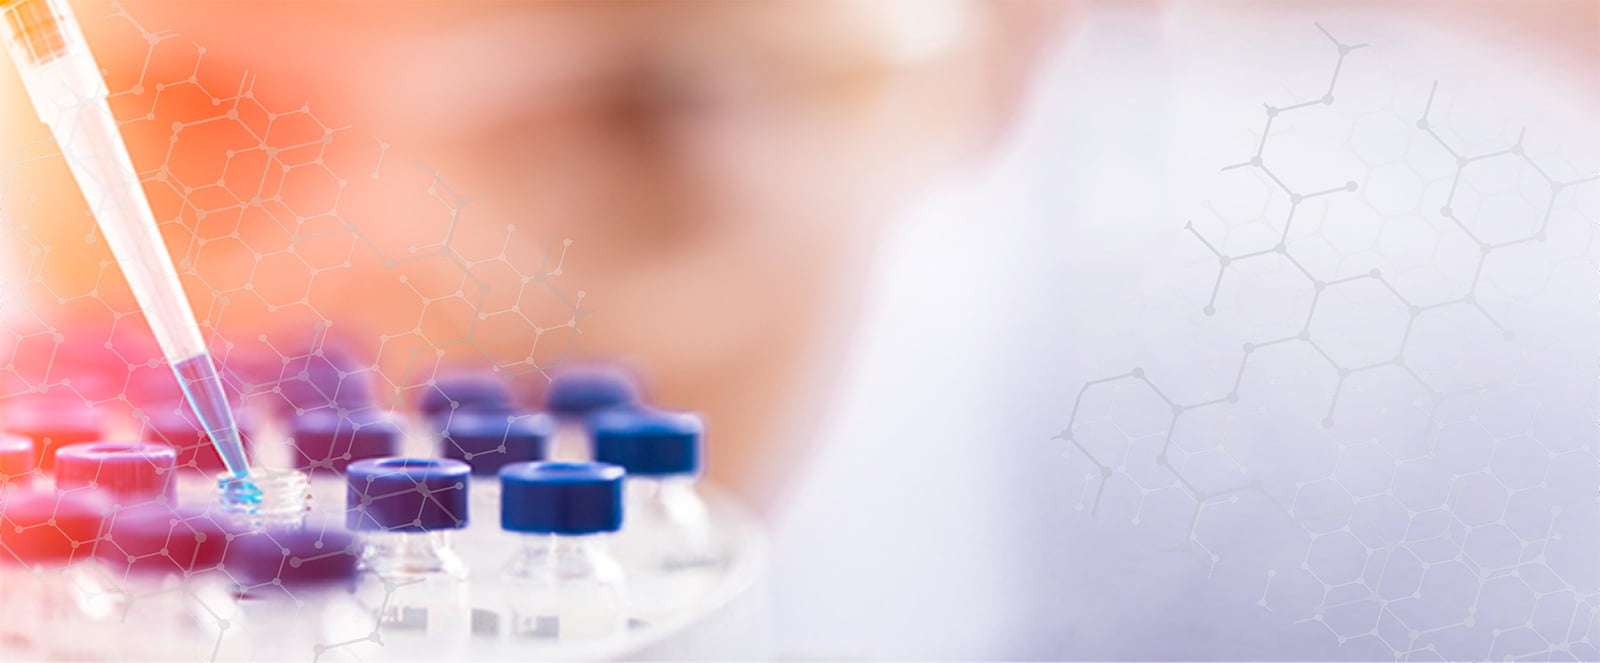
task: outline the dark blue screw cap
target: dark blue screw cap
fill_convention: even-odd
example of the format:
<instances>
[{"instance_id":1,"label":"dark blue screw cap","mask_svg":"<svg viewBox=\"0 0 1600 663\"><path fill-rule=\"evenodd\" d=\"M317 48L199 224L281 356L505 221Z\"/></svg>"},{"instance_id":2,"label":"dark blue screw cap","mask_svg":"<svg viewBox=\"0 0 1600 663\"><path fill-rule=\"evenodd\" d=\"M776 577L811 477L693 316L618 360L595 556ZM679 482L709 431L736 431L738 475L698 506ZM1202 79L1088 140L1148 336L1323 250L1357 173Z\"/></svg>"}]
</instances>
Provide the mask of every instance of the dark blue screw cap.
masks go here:
<instances>
[{"instance_id":1,"label":"dark blue screw cap","mask_svg":"<svg viewBox=\"0 0 1600 663\"><path fill-rule=\"evenodd\" d=\"M466 527L468 519L468 487L470 468L465 462L448 459L394 458L360 460L347 467L347 527L355 531L418 532Z\"/></svg>"},{"instance_id":2,"label":"dark blue screw cap","mask_svg":"<svg viewBox=\"0 0 1600 663\"><path fill-rule=\"evenodd\" d=\"M394 419L382 411L371 409L342 412L327 409L309 412L295 418L291 424L291 435L294 451L294 469L313 472L344 472L350 463L360 459L395 456L398 452L400 429Z\"/></svg>"},{"instance_id":3,"label":"dark blue screw cap","mask_svg":"<svg viewBox=\"0 0 1600 663\"><path fill-rule=\"evenodd\" d=\"M623 467L630 476L654 476L692 474L700 470L700 446L703 429L702 419L697 414L641 408L620 408L601 412L590 417L589 424L593 436L595 460Z\"/></svg>"},{"instance_id":4,"label":"dark blue screw cap","mask_svg":"<svg viewBox=\"0 0 1600 663\"><path fill-rule=\"evenodd\" d=\"M502 484L502 528L510 531L541 534L579 535L616 531L621 527L623 514L623 469L614 465L595 463L540 462L507 465L499 473Z\"/></svg>"},{"instance_id":5,"label":"dark blue screw cap","mask_svg":"<svg viewBox=\"0 0 1600 663\"><path fill-rule=\"evenodd\" d=\"M431 419L447 415L453 411L470 410L479 410L495 412L509 412L515 409L515 403L510 391L503 381L491 374L472 374L468 373L437 378L432 387L425 390L419 400L418 409L425 418Z\"/></svg>"},{"instance_id":6,"label":"dark blue screw cap","mask_svg":"<svg viewBox=\"0 0 1600 663\"><path fill-rule=\"evenodd\" d=\"M442 424L441 456L466 462L475 475L494 475L504 466L512 463L544 460L547 455L547 444L554 430L554 422L549 416L541 414L516 414L458 410L451 415L438 421Z\"/></svg>"},{"instance_id":7,"label":"dark blue screw cap","mask_svg":"<svg viewBox=\"0 0 1600 663\"><path fill-rule=\"evenodd\" d=\"M638 400L638 390L632 377L626 371L610 367L574 367L557 372L552 376L546 396L546 408L560 416L582 416L601 409L631 404Z\"/></svg>"}]
</instances>

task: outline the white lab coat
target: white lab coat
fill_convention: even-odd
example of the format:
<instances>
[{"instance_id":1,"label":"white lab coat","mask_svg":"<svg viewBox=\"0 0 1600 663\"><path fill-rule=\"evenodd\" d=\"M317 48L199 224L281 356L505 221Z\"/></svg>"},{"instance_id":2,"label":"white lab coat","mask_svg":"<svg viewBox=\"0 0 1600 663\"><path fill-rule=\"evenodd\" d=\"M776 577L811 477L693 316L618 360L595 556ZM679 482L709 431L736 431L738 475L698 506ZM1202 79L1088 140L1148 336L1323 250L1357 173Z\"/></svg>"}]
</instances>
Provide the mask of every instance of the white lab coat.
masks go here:
<instances>
[{"instance_id":1,"label":"white lab coat","mask_svg":"<svg viewBox=\"0 0 1600 663\"><path fill-rule=\"evenodd\" d=\"M1448 195L1456 164L1416 123L1424 110L1444 141L1468 156L1510 147L1525 123L1524 151L1559 181L1600 173L1592 99L1571 94L1572 74L1542 69L1532 56L1493 51L1467 36L1387 20L1378 4L1360 10L1252 15L1183 7L1160 19L1109 10L1088 15L1063 44L1009 150L983 180L949 187L914 206L883 254L857 361L845 380L813 472L777 521L777 643L783 655L915 659L1187 658L1594 657L1597 510L1592 401L1599 322L1592 228L1600 217L1600 181L1571 185L1555 200L1545 239L1496 249L1475 278L1472 250L1437 209L1447 200L1482 234L1528 232L1514 204ZM1264 161L1299 194L1358 185L1303 202L1286 241L1289 254L1325 283L1323 296L1280 255L1238 260L1218 283L1218 255L1242 255L1277 243L1289 197L1252 168L1222 169L1254 155L1267 111L1325 95L1340 49L1322 30L1349 47L1330 103L1282 114L1268 140ZM1083 388L1137 368L1175 404L1239 398L1185 410L1165 455L1195 497L1159 459L1172 409L1132 377ZM1548 203L1549 185L1496 166L1466 179ZM1355 368L1397 356L1439 392L1470 391L1437 399L1395 363L1341 376L1319 351ZM1372 268L1426 313L1383 302ZM1308 327L1320 351L1299 340L1244 351ZM1070 428L1096 461L1057 436Z\"/></svg>"}]
</instances>

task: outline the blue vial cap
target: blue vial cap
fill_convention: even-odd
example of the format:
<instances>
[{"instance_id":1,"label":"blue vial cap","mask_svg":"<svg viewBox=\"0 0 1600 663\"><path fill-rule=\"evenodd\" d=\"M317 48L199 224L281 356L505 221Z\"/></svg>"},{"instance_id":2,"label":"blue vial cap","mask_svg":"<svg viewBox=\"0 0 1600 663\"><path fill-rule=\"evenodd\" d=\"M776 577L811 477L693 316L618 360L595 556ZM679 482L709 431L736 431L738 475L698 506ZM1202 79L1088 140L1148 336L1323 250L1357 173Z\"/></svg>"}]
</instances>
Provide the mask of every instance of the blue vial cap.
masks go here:
<instances>
[{"instance_id":1,"label":"blue vial cap","mask_svg":"<svg viewBox=\"0 0 1600 663\"><path fill-rule=\"evenodd\" d=\"M458 460L391 457L362 460L350 464L347 469L347 527L355 531L419 532L466 527L468 519L469 465Z\"/></svg>"},{"instance_id":2,"label":"blue vial cap","mask_svg":"<svg viewBox=\"0 0 1600 663\"><path fill-rule=\"evenodd\" d=\"M697 414L642 408L617 408L590 416L589 425L593 436L595 460L620 466L631 476L654 476L692 474L700 470L700 445L703 429L702 419Z\"/></svg>"},{"instance_id":3,"label":"blue vial cap","mask_svg":"<svg viewBox=\"0 0 1600 663\"><path fill-rule=\"evenodd\" d=\"M431 419L447 415L453 411L468 410L480 410L496 412L507 412L515 409L514 399L505 383L491 374L460 374L435 379L432 387L423 391L418 403L418 409L425 418Z\"/></svg>"},{"instance_id":4,"label":"blue vial cap","mask_svg":"<svg viewBox=\"0 0 1600 663\"><path fill-rule=\"evenodd\" d=\"M544 534L577 535L617 531L621 526L623 511L622 468L609 464L595 463L544 462L540 463L516 463L502 468L499 474L502 484L502 528L509 531Z\"/></svg>"},{"instance_id":5,"label":"blue vial cap","mask_svg":"<svg viewBox=\"0 0 1600 663\"><path fill-rule=\"evenodd\" d=\"M494 475L504 466L512 463L545 460L547 453L547 444L554 430L554 422L549 416L541 414L517 414L459 410L442 420L441 456L466 462L474 475Z\"/></svg>"},{"instance_id":6,"label":"blue vial cap","mask_svg":"<svg viewBox=\"0 0 1600 663\"><path fill-rule=\"evenodd\" d=\"M625 371L611 367L574 367L557 372L552 376L546 396L546 407L552 412L562 416L582 416L601 409L631 404L638 399L638 389L632 377Z\"/></svg>"},{"instance_id":7,"label":"blue vial cap","mask_svg":"<svg viewBox=\"0 0 1600 663\"><path fill-rule=\"evenodd\" d=\"M398 424L383 411L368 409L345 412L324 409L306 413L292 420L290 432L294 451L294 469L313 472L344 472L350 463L361 459L393 456L398 453L400 430Z\"/></svg>"}]
</instances>

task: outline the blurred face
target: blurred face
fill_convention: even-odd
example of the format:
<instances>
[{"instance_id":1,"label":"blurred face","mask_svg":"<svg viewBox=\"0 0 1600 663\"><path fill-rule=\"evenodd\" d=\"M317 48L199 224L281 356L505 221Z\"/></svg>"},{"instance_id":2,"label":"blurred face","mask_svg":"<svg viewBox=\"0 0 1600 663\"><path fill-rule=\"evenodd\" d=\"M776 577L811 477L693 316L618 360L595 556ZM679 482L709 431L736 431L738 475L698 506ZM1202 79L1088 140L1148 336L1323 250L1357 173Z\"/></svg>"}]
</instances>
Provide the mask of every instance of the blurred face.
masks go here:
<instances>
[{"instance_id":1,"label":"blurred face","mask_svg":"<svg viewBox=\"0 0 1600 663\"><path fill-rule=\"evenodd\" d=\"M93 2L76 8L115 95L112 101L197 311L241 356L254 352L272 359L328 334L374 362L380 386L404 401L440 366L499 365L518 380L543 384L545 371L572 357L630 357L664 405L704 411L708 418L711 475L758 502L768 498L791 471L841 353L878 224L908 186L981 141L993 98L983 18L963 3L375 3L131 2L122 13ZM66 210L82 203L54 192L37 202L64 220L41 231L41 243L71 248L44 270L56 292L91 293L77 313L92 319L132 308L120 284L92 269L105 249L81 244L92 222ZM68 191L62 171L36 174L39 190ZM19 90L7 91L10 118L28 118Z\"/></svg>"}]
</instances>

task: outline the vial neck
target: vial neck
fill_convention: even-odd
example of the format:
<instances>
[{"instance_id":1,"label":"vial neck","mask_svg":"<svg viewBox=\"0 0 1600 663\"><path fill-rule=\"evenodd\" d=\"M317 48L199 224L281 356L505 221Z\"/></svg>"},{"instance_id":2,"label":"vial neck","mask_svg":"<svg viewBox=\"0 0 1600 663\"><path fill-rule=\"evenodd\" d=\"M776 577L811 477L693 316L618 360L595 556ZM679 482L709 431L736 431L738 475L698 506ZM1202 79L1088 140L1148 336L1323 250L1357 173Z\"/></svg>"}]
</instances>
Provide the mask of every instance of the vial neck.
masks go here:
<instances>
[{"instance_id":1,"label":"vial neck","mask_svg":"<svg viewBox=\"0 0 1600 663\"><path fill-rule=\"evenodd\" d=\"M254 528L269 526L303 526L310 508L311 486L305 473L294 470L268 470L255 472L245 478L223 477L218 482L216 505L221 514L236 526Z\"/></svg>"},{"instance_id":2,"label":"vial neck","mask_svg":"<svg viewBox=\"0 0 1600 663\"><path fill-rule=\"evenodd\" d=\"M706 517L706 507L697 489L695 475L642 476L630 478L625 481L625 494L628 501L627 513L646 519L661 519L683 523L702 520Z\"/></svg>"},{"instance_id":3,"label":"vial neck","mask_svg":"<svg viewBox=\"0 0 1600 663\"><path fill-rule=\"evenodd\" d=\"M452 546L452 532L448 530L435 530L423 532L408 533L402 532L378 532L367 535L367 546L363 556L366 567L379 575L425 575L429 574L464 575L465 565Z\"/></svg>"},{"instance_id":4,"label":"vial neck","mask_svg":"<svg viewBox=\"0 0 1600 663\"><path fill-rule=\"evenodd\" d=\"M625 492L629 498L644 501L669 501L690 498L698 499L694 474L681 474L679 475L644 476L630 476L625 483Z\"/></svg>"},{"instance_id":5,"label":"vial neck","mask_svg":"<svg viewBox=\"0 0 1600 663\"><path fill-rule=\"evenodd\" d=\"M578 535L534 534L522 535L522 556L527 557L559 557L568 558L601 557L609 555L609 537L603 533Z\"/></svg>"}]
</instances>

